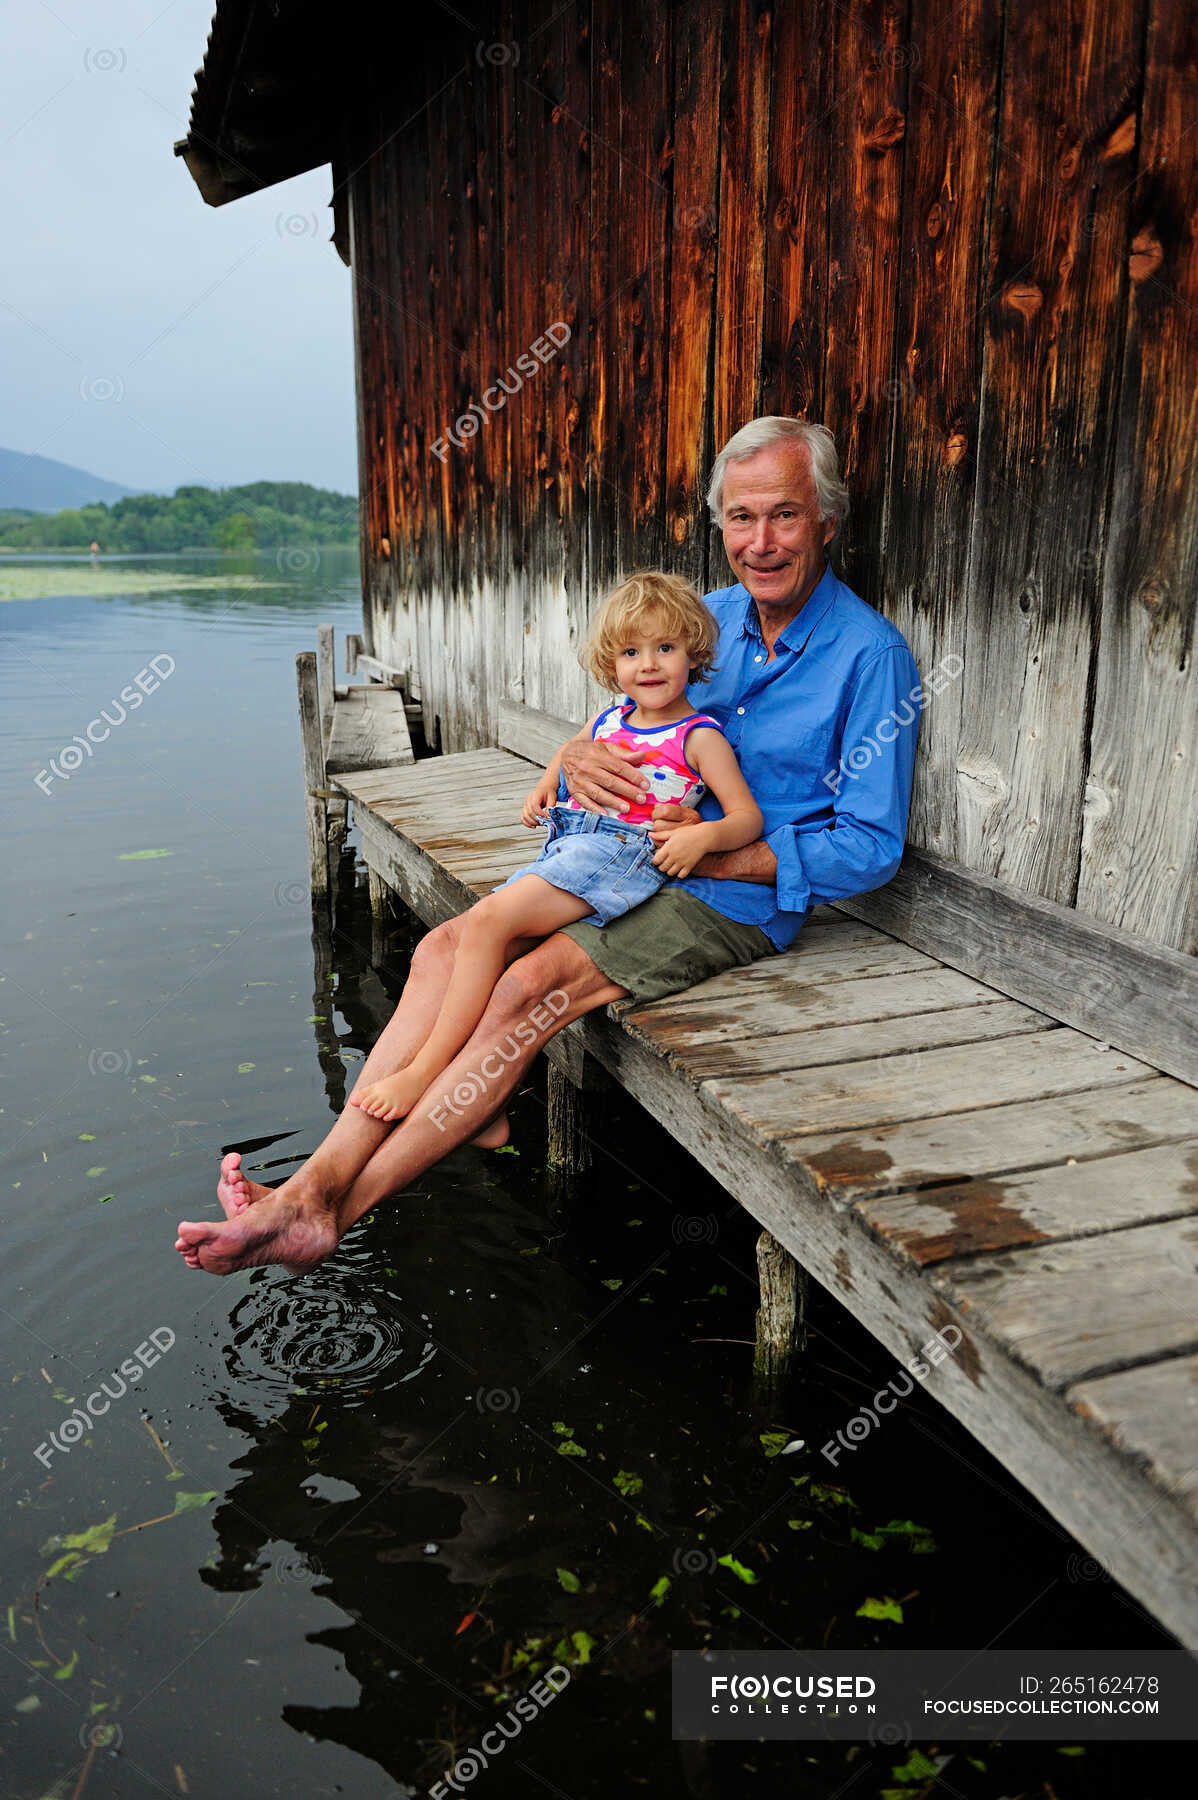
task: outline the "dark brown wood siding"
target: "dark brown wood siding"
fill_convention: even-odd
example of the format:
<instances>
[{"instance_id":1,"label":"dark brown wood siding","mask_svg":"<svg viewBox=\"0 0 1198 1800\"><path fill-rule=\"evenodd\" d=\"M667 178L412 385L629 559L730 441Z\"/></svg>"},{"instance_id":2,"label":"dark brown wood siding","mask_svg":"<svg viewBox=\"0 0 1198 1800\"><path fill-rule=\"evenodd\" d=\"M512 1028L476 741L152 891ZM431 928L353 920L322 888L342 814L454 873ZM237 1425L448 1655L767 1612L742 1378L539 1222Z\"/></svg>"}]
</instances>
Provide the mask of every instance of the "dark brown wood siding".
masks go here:
<instances>
[{"instance_id":1,"label":"dark brown wood siding","mask_svg":"<svg viewBox=\"0 0 1198 1800\"><path fill-rule=\"evenodd\" d=\"M452 32L396 69L393 88L347 121L336 179L347 191L353 264L368 622L377 654L410 670L430 736L448 751L490 743L500 696L577 718L598 698L576 663L590 609L620 571L660 562L712 589L730 578L702 499L711 459L726 435L759 411L820 418L835 431L854 505L833 562L855 590L901 626L925 675L948 656L963 669L924 709L909 837L913 842L1176 948L1198 951L1198 691L1193 664L1198 563L1198 248L1198 27L1183 0L1003 0L847 0L839 7L671 0L507 0L492 38Z\"/></svg>"}]
</instances>

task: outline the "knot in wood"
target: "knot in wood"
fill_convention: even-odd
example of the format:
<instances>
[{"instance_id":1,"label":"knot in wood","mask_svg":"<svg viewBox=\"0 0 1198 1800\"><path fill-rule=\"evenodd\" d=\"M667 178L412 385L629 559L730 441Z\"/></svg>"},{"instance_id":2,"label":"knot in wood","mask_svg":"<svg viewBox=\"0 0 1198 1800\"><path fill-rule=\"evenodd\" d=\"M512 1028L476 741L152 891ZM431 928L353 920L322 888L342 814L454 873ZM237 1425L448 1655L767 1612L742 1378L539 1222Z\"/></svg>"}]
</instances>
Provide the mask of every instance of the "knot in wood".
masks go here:
<instances>
[{"instance_id":1,"label":"knot in wood","mask_svg":"<svg viewBox=\"0 0 1198 1800\"><path fill-rule=\"evenodd\" d=\"M895 108L891 108L879 119L865 137L864 144L865 149L881 153L891 149L903 141L905 130L905 116Z\"/></svg>"},{"instance_id":2,"label":"knot in wood","mask_svg":"<svg viewBox=\"0 0 1198 1800\"><path fill-rule=\"evenodd\" d=\"M944 218L943 210L939 203L935 201L929 210L926 221L926 231L929 238L936 238L943 228Z\"/></svg>"},{"instance_id":3,"label":"knot in wood","mask_svg":"<svg viewBox=\"0 0 1198 1800\"><path fill-rule=\"evenodd\" d=\"M1132 281L1139 283L1153 276L1163 261L1163 249L1152 227L1145 227L1138 232L1133 240L1129 260L1129 274Z\"/></svg>"},{"instance_id":4,"label":"knot in wood","mask_svg":"<svg viewBox=\"0 0 1198 1800\"><path fill-rule=\"evenodd\" d=\"M1030 322L1043 306L1043 293L1035 283L1014 281L1006 289L1003 296L1004 304L1010 309L1019 313Z\"/></svg>"},{"instance_id":5,"label":"knot in wood","mask_svg":"<svg viewBox=\"0 0 1198 1800\"><path fill-rule=\"evenodd\" d=\"M946 444L945 460L950 467L954 466L962 460L968 451L968 437L962 432L958 431L951 434Z\"/></svg>"}]
</instances>

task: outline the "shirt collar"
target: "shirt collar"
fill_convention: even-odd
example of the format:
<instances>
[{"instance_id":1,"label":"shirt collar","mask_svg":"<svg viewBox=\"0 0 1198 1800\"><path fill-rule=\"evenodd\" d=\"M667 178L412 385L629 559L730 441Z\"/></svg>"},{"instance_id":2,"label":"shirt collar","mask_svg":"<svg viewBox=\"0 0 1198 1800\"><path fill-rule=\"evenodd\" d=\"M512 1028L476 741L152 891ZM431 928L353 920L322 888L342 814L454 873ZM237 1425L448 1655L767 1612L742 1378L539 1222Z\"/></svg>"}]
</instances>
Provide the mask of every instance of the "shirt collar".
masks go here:
<instances>
[{"instance_id":1,"label":"shirt collar","mask_svg":"<svg viewBox=\"0 0 1198 1800\"><path fill-rule=\"evenodd\" d=\"M822 575L801 609L778 636L776 645L792 651L800 649L809 633L829 609L835 596L838 580L827 561ZM736 635L740 637L754 637L763 642L756 602L743 584L737 583L738 591L745 596L745 607L740 626Z\"/></svg>"}]
</instances>

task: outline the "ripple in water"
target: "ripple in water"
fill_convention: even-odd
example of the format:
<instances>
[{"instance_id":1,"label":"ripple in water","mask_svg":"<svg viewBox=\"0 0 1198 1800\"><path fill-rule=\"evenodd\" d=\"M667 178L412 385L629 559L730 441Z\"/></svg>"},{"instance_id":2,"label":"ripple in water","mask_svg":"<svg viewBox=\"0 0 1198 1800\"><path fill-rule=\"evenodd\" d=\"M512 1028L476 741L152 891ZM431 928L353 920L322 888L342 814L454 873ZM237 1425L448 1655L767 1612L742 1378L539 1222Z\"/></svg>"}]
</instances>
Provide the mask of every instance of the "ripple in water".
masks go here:
<instances>
[{"instance_id":1,"label":"ripple in water","mask_svg":"<svg viewBox=\"0 0 1198 1800\"><path fill-rule=\"evenodd\" d=\"M399 1296L348 1271L327 1269L295 1281L259 1285L246 1294L230 1315L233 1336L222 1347L228 1373L237 1384L251 1383L288 1396L297 1390L336 1392L350 1407L362 1403L368 1394L387 1390L417 1377L437 1353L426 1331L427 1321L407 1316Z\"/></svg>"}]
</instances>

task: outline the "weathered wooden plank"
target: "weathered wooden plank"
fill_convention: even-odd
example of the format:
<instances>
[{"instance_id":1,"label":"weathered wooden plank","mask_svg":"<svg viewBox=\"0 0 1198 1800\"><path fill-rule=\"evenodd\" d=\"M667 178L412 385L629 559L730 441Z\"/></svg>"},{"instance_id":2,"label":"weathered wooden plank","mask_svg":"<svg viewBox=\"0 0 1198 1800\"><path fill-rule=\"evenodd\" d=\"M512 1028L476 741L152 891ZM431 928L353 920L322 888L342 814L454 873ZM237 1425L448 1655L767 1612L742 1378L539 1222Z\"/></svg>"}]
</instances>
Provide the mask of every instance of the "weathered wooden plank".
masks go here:
<instances>
[{"instance_id":1,"label":"weathered wooden plank","mask_svg":"<svg viewBox=\"0 0 1198 1800\"><path fill-rule=\"evenodd\" d=\"M620 568L663 567L665 554L664 475L667 375L670 193L667 175L673 147L671 136L673 95L671 78L672 0L638 0L637 6L623 8L621 52L621 103L619 133L619 199L621 227L616 242L616 260L607 273L617 286L618 347L617 358L618 422L614 447L615 525Z\"/></svg>"},{"instance_id":2,"label":"weathered wooden plank","mask_svg":"<svg viewBox=\"0 0 1198 1800\"><path fill-rule=\"evenodd\" d=\"M828 224L833 146L840 133L843 100L833 98L834 57L828 53L828 15L810 0L778 12L774 33L767 190L761 412L822 420L828 279Z\"/></svg>"},{"instance_id":3,"label":"weathered wooden plank","mask_svg":"<svg viewBox=\"0 0 1198 1800\"><path fill-rule=\"evenodd\" d=\"M1122 1230L1113 1242L1106 1234L1008 1252L948 1266L929 1278L976 1329L982 1329L1049 1388L1060 1389L1070 1382L1198 1349L1198 1221L1189 1217Z\"/></svg>"},{"instance_id":4,"label":"weathered wooden plank","mask_svg":"<svg viewBox=\"0 0 1198 1800\"><path fill-rule=\"evenodd\" d=\"M1120 1581L1191 1648L1198 1646L1198 1525L1191 1507L1161 1495L1133 1457L1117 1455L1103 1434L1048 1390L929 1285L931 1276L866 1234L794 1166L791 1179L738 1118L712 1110L701 1093L610 1020L589 1016L567 1028L672 1135L901 1362L913 1356L932 1333L952 1324L962 1337L930 1376L929 1389Z\"/></svg>"},{"instance_id":5,"label":"weathered wooden plank","mask_svg":"<svg viewBox=\"0 0 1198 1800\"><path fill-rule=\"evenodd\" d=\"M1117 1451L1136 1459L1164 1492L1180 1500L1190 1511L1198 1511L1198 1458L1194 1455L1198 1435L1198 1356L1163 1361L1080 1383L1068 1390L1066 1399L1085 1418L1098 1427Z\"/></svg>"},{"instance_id":6,"label":"weathered wooden plank","mask_svg":"<svg viewBox=\"0 0 1198 1800\"><path fill-rule=\"evenodd\" d=\"M742 1038L764 1036L777 1031L799 1032L945 1010L986 1006L998 998L994 990L953 970L936 968L916 973L837 983L830 988L803 981L803 957L787 955L775 981L730 989L717 1006L709 998L694 1004L690 990L625 1015L626 1026L653 1040L674 1036L686 1045L687 1056Z\"/></svg>"},{"instance_id":7,"label":"weathered wooden plank","mask_svg":"<svg viewBox=\"0 0 1198 1800\"><path fill-rule=\"evenodd\" d=\"M617 514L614 457L619 415L619 296L616 273L619 267L621 86L625 8L616 0L594 0L590 10L591 69L589 121L590 151L589 308L586 441L587 525L587 572L590 589L596 598L616 580L619 569Z\"/></svg>"},{"instance_id":8,"label":"weathered wooden plank","mask_svg":"<svg viewBox=\"0 0 1198 1800\"><path fill-rule=\"evenodd\" d=\"M1076 890L1100 553L1121 358L1126 274L1120 252L1125 226L1109 241L1087 235L1087 221L1126 219L1142 30L1142 0L1066 0L1050 11L1037 0L1010 0L1004 12L1000 139L997 155L977 488L965 609L965 689L959 750L957 860L1050 899L1070 903Z\"/></svg>"},{"instance_id":9,"label":"weathered wooden plank","mask_svg":"<svg viewBox=\"0 0 1198 1800\"><path fill-rule=\"evenodd\" d=\"M895 316L901 243L900 227L907 76L907 6L890 0L851 0L834 15L838 155L833 164L829 199L827 337L824 415L836 436L842 463L852 487L852 510L839 545L840 562L852 587L874 605L882 599L877 547L882 537L886 447L894 411L893 388Z\"/></svg>"},{"instance_id":10,"label":"weathered wooden plank","mask_svg":"<svg viewBox=\"0 0 1198 1800\"><path fill-rule=\"evenodd\" d=\"M990 1175L971 1181L862 1203L857 1210L875 1232L903 1249L923 1266L967 1255L1108 1232L1130 1226L1157 1222L1198 1211L1198 1135L1178 1143L1048 1167L1023 1176L1000 1178ZM1117 1245L1107 1246L1112 1268L1121 1261ZM1198 1103L1194 1104L1194 1125L1198 1129Z\"/></svg>"},{"instance_id":11,"label":"weathered wooden plank","mask_svg":"<svg viewBox=\"0 0 1198 1800\"><path fill-rule=\"evenodd\" d=\"M799 1159L817 1187L838 1205L880 1194L1001 1175L1076 1158L1079 1162L1189 1136L1195 1128L1194 1094L1187 1086L1156 1074L1149 1079L1122 1085L860 1130L849 1136L817 1136L791 1140L784 1149L788 1159Z\"/></svg>"},{"instance_id":12,"label":"weathered wooden plank","mask_svg":"<svg viewBox=\"0 0 1198 1800\"><path fill-rule=\"evenodd\" d=\"M1192 470L1198 427L1198 263L1193 202L1198 180L1198 18L1193 8L1155 0L1149 9L1144 89L1138 125L1138 173L1132 193L1127 328L1120 403L1114 410L1117 480L1112 484L1109 534L1101 567L1101 610L1077 899L1079 908L1187 953L1198 952L1198 681L1195 671L1195 624L1198 610L1198 489ZM1088 221L1109 257L1123 254L1123 212L1109 207Z\"/></svg>"},{"instance_id":13,"label":"weathered wooden plank","mask_svg":"<svg viewBox=\"0 0 1198 1800\"><path fill-rule=\"evenodd\" d=\"M853 917L869 921L1011 996L1119 1046L1181 1079L1198 1083L1198 960L988 876L928 852L907 849L898 875L887 886L839 905Z\"/></svg>"},{"instance_id":14,"label":"weathered wooden plank","mask_svg":"<svg viewBox=\"0 0 1198 1800\"><path fill-rule=\"evenodd\" d=\"M697 1047L687 1026L657 1023L642 1034L661 1054L676 1061L692 1080L726 1079L874 1060L907 1054L916 1058L932 1048L984 1042L1042 1030L1050 1021L1041 1014L1008 1001L874 1019L860 1023L787 1030L790 1008L785 1002L771 1004L762 993L760 1004L760 1029L747 1035L731 1036ZM622 1016L628 1030L637 1031L636 1013ZM838 991L843 993L864 983L840 983Z\"/></svg>"},{"instance_id":15,"label":"weathered wooden plank","mask_svg":"<svg viewBox=\"0 0 1198 1800\"><path fill-rule=\"evenodd\" d=\"M388 688L352 688L334 708L326 756L326 770L329 776L338 772L414 764L414 757L402 695Z\"/></svg>"},{"instance_id":16,"label":"weathered wooden plank","mask_svg":"<svg viewBox=\"0 0 1198 1800\"><path fill-rule=\"evenodd\" d=\"M881 584L881 608L902 630L925 677L947 656L961 657L964 645L961 597L965 589L976 463L982 356L982 299L1002 12L982 0L928 0L912 9L910 42L903 47L909 68L904 141L903 258L896 299L896 356L888 387L894 412L885 490ZM919 750L908 825L909 841L950 855L956 846L957 761L965 689L959 679L946 686L919 716Z\"/></svg>"},{"instance_id":17,"label":"weathered wooden plank","mask_svg":"<svg viewBox=\"0 0 1198 1800\"><path fill-rule=\"evenodd\" d=\"M707 591L707 512L703 499L704 477L712 458L712 389L708 372L713 335L718 224L719 86L712 73L719 67L722 11L703 0L684 0L674 13L673 44L674 63L672 209L668 250L669 292L668 408L665 449L665 534L669 567L688 576L702 592Z\"/></svg>"},{"instance_id":18,"label":"weathered wooden plank","mask_svg":"<svg viewBox=\"0 0 1198 1800\"><path fill-rule=\"evenodd\" d=\"M350 673L357 673L392 687L400 688L406 679L405 672L372 656L364 654L359 650L353 660L353 667L346 670Z\"/></svg>"},{"instance_id":19,"label":"weathered wooden plank","mask_svg":"<svg viewBox=\"0 0 1198 1800\"><path fill-rule=\"evenodd\" d=\"M759 411L761 353L764 305L765 221L768 174L773 15L765 0L747 0L725 12L723 68L721 74L719 228L714 355L716 375L713 397L713 445L718 450L730 435Z\"/></svg>"},{"instance_id":20,"label":"weathered wooden plank","mask_svg":"<svg viewBox=\"0 0 1198 1800\"><path fill-rule=\"evenodd\" d=\"M531 706L501 699L497 704L497 740L500 747L542 767L546 766L565 740L574 735L581 725Z\"/></svg>"},{"instance_id":21,"label":"weathered wooden plank","mask_svg":"<svg viewBox=\"0 0 1198 1800\"><path fill-rule=\"evenodd\" d=\"M729 1080L714 1078L702 1084L708 1104L734 1112L754 1132L766 1138L792 1138L814 1133L876 1126L887 1122L969 1111L989 1105L1122 1083L1150 1072L1146 1066L1063 1026L1004 1040L870 1058L817 1071L807 1070Z\"/></svg>"}]
</instances>

